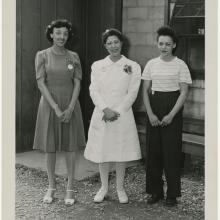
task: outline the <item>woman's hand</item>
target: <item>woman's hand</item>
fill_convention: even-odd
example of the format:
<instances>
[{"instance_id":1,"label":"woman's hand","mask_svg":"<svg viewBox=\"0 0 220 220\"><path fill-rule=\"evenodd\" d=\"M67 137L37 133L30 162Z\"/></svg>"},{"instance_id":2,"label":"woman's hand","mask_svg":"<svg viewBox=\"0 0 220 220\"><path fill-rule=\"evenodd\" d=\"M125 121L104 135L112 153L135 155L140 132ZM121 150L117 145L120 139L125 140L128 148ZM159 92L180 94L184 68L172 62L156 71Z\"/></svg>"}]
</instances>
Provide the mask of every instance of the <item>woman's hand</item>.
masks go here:
<instances>
[{"instance_id":1,"label":"woman's hand","mask_svg":"<svg viewBox=\"0 0 220 220\"><path fill-rule=\"evenodd\" d=\"M56 107L54 109L56 116L60 119L62 119L63 113L58 106L57 104Z\"/></svg>"},{"instance_id":2,"label":"woman's hand","mask_svg":"<svg viewBox=\"0 0 220 220\"><path fill-rule=\"evenodd\" d=\"M72 115L73 109L69 108L67 108L63 113L62 122L67 123L70 121Z\"/></svg>"},{"instance_id":3,"label":"woman's hand","mask_svg":"<svg viewBox=\"0 0 220 220\"><path fill-rule=\"evenodd\" d=\"M171 114L167 114L169 115L164 116L161 122L161 126L163 126L161 127L169 125L172 121L173 120L173 116Z\"/></svg>"},{"instance_id":4,"label":"woman's hand","mask_svg":"<svg viewBox=\"0 0 220 220\"><path fill-rule=\"evenodd\" d=\"M106 122L109 121L111 122L117 120L120 115L119 113L109 108L106 108L103 110L104 114L104 115L102 119L103 120Z\"/></svg>"},{"instance_id":5,"label":"woman's hand","mask_svg":"<svg viewBox=\"0 0 220 220\"><path fill-rule=\"evenodd\" d=\"M158 126L162 125L161 124L161 123L155 114L152 114L148 116L150 121L151 125L155 127Z\"/></svg>"}]
</instances>

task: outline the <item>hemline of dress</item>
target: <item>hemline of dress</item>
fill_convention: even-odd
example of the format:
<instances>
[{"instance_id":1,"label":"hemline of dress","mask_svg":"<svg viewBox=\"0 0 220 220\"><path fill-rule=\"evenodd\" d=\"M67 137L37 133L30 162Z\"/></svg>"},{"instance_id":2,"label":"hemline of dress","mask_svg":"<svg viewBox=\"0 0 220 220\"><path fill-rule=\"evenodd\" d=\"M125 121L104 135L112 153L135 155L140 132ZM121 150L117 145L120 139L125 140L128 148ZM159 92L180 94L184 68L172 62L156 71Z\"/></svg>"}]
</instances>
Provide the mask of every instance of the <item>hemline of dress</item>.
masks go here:
<instances>
[{"instance_id":1,"label":"hemline of dress","mask_svg":"<svg viewBox=\"0 0 220 220\"><path fill-rule=\"evenodd\" d=\"M138 156L131 158L125 158L127 159L123 158L117 159L113 158L105 159L102 160L98 159L92 159L92 158L87 156L84 154L85 159L86 159L94 163L98 163L113 162L127 162L134 161L142 159L142 156Z\"/></svg>"},{"instance_id":2,"label":"hemline of dress","mask_svg":"<svg viewBox=\"0 0 220 220\"><path fill-rule=\"evenodd\" d=\"M45 153L49 153L64 152L76 152L80 150L80 148L81 150L83 146L79 146L77 147L72 150L58 149L57 149L54 151L48 151L44 149L36 147L33 147L33 150L37 150Z\"/></svg>"}]
</instances>

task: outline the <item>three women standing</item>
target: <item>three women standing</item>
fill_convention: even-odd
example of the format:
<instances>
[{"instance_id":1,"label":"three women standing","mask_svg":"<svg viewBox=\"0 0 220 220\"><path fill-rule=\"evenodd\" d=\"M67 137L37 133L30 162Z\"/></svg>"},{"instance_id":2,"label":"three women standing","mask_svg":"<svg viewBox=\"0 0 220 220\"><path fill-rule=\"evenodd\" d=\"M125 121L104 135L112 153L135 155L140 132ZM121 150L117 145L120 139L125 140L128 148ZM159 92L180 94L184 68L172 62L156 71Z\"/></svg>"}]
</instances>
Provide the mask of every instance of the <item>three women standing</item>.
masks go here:
<instances>
[{"instance_id":1,"label":"three women standing","mask_svg":"<svg viewBox=\"0 0 220 220\"><path fill-rule=\"evenodd\" d=\"M85 141L82 117L80 106L78 99L80 88L80 84L82 77L82 73L80 61L78 56L76 53L66 49L65 46L67 42L72 36L72 25L66 20L55 20L46 28L46 34L47 38L53 45L49 48L38 52L35 60L36 76L38 87L42 95L40 100L37 118L34 142L34 149L40 149L46 153L46 161L49 184L47 192L43 200L46 203L51 203L56 189L55 176L56 151L65 151L65 156L68 176L68 180L65 201L65 205L71 205L74 203L73 186L74 168L75 154L79 146L85 146Z\"/></svg>"},{"instance_id":2,"label":"three women standing","mask_svg":"<svg viewBox=\"0 0 220 220\"><path fill-rule=\"evenodd\" d=\"M176 197L180 196L180 169L182 134L182 115L183 105L187 97L188 85L192 82L188 68L184 62L173 55L177 45L177 38L175 33L170 27L163 27L158 30L157 42L160 56L148 62L141 77L141 69L138 64L122 55L123 36L120 31L112 28L104 32L102 36L103 45L109 53L107 57L92 64L90 95L95 106L90 125L88 136L88 140L84 154L86 159L98 163L101 180L101 187L94 198L94 202L102 202L108 192L109 162L116 162L116 184L119 203L128 203L128 198L124 188L124 182L126 162L141 159L141 153L137 130L132 110L132 106L137 96L141 78L143 79L143 99L147 112L147 147L148 145L146 175L147 191L151 196L147 203L152 204L157 202L164 197L162 174L164 169L167 183L166 204L171 206L176 204ZM56 185L54 177L55 173L56 151L65 151L68 177L67 191L64 204L70 205L74 204L73 191L74 157L79 146L85 146L85 141L81 110L78 100L82 75L80 61L77 54L65 48L66 42L71 38L72 30L71 24L65 20L56 20L47 27L47 37L53 46L37 53L35 62L37 83L42 95L39 106L34 143L34 149L43 150L46 154L47 169L49 182L49 187L43 201L47 203L52 202Z\"/></svg>"},{"instance_id":3,"label":"three women standing","mask_svg":"<svg viewBox=\"0 0 220 220\"><path fill-rule=\"evenodd\" d=\"M98 163L101 180L101 187L94 199L95 202L102 202L104 199L108 191L109 162L116 162L116 184L118 197L120 203L128 203L128 198L124 188L124 182L126 163L128 161L137 160L141 158L141 154L137 130L132 109L132 105L136 99L141 79L141 70L139 65L135 62L126 58L121 53L123 42L123 37L120 31L112 28L104 32L102 36L102 43L110 55L101 60L97 61L92 64L91 83L90 88L90 95L95 106L90 125L88 136L88 140L84 154L86 159Z\"/></svg>"}]
</instances>

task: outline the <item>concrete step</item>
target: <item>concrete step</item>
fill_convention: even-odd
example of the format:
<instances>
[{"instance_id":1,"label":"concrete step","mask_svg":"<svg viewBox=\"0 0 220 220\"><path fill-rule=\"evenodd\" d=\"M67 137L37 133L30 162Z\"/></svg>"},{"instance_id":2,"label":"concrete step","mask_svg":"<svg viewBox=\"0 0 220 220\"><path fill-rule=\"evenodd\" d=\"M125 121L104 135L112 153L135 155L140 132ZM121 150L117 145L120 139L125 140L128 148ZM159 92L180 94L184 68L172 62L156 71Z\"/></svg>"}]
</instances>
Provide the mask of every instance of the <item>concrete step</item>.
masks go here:
<instances>
[{"instance_id":1,"label":"concrete step","mask_svg":"<svg viewBox=\"0 0 220 220\"><path fill-rule=\"evenodd\" d=\"M39 169L46 172L45 154L41 152L34 150L26 152L16 154L16 164L20 164L28 167L33 168ZM80 151L77 157L76 156L75 171L75 177L73 177L77 180L81 180L87 177L93 176L99 172L98 168L98 164L89 161L84 158L83 153L85 151ZM55 174L63 176L67 176L66 166L65 161L65 157L64 152L57 152L56 157L56 163ZM132 161L127 163L127 167L136 165L140 162L138 161ZM113 163L110 166L110 171L116 170L115 169L115 167Z\"/></svg>"},{"instance_id":2,"label":"concrete step","mask_svg":"<svg viewBox=\"0 0 220 220\"><path fill-rule=\"evenodd\" d=\"M205 143L204 136L201 136L193 134L183 133L182 144L183 144L182 149L183 147L183 152L186 153L198 156L204 156L204 149Z\"/></svg>"}]
</instances>

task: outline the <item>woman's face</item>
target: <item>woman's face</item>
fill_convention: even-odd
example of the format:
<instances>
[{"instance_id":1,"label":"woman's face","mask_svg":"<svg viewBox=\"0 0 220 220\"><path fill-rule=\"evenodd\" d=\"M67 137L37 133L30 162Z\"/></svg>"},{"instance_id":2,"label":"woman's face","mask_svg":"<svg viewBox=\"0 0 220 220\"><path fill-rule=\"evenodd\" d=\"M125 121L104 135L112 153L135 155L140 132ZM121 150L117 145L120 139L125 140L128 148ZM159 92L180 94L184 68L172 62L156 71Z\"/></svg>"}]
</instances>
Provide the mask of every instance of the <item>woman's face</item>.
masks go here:
<instances>
[{"instance_id":1,"label":"woman's face","mask_svg":"<svg viewBox=\"0 0 220 220\"><path fill-rule=\"evenodd\" d=\"M121 55L121 53L122 43L117 36L113 35L114 36L109 36L106 41L105 46L105 47L110 55L112 56L116 56Z\"/></svg>"},{"instance_id":2,"label":"woman's face","mask_svg":"<svg viewBox=\"0 0 220 220\"><path fill-rule=\"evenodd\" d=\"M54 27L53 29L53 33L50 35L53 40L53 44L59 47L63 47L66 43L69 35L68 30L66 27L62 27L58 28Z\"/></svg>"},{"instance_id":3,"label":"woman's face","mask_svg":"<svg viewBox=\"0 0 220 220\"><path fill-rule=\"evenodd\" d=\"M175 44L170 36L161 36L163 35L159 36L157 44L158 46L159 51L162 57L167 57L172 56L172 52L173 50L176 46L176 44Z\"/></svg>"}]
</instances>

